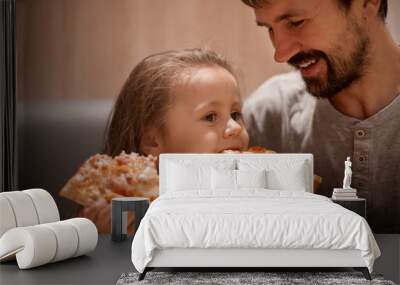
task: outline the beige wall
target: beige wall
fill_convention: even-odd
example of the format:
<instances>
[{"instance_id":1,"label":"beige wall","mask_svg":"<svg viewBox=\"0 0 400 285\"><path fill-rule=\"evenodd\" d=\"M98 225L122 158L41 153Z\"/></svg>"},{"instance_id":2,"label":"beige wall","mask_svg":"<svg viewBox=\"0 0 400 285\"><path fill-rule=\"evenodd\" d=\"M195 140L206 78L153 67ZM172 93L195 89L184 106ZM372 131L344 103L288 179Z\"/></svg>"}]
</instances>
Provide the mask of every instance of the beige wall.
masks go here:
<instances>
[{"instance_id":1,"label":"beige wall","mask_svg":"<svg viewBox=\"0 0 400 285\"><path fill-rule=\"evenodd\" d=\"M207 46L225 54L240 68L240 74L244 81L244 90L246 94L266 78L275 73L287 70L286 66L273 63L271 59L271 48L265 33L255 26L252 11L237 0L73 0L17 0L17 6L19 61L19 95L28 98L107 98L115 96L130 71L139 60L149 54L169 49L185 48L201 46Z\"/></svg>"},{"instance_id":2,"label":"beige wall","mask_svg":"<svg viewBox=\"0 0 400 285\"><path fill-rule=\"evenodd\" d=\"M388 18L388 27L394 38L400 46L400 0L388 0L389 5Z\"/></svg>"},{"instance_id":3,"label":"beige wall","mask_svg":"<svg viewBox=\"0 0 400 285\"><path fill-rule=\"evenodd\" d=\"M266 79L274 74L289 70L286 65L274 63L272 57L272 48L265 31L255 26L253 12L238 0L17 0L18 92L18 96L25 99L38 98L112 98L117 95L120 88L133 66L141 59L149 54L169 49L207 46L228 56L240 69L239 74L242 80L243 95L247 95ZM391 14L400 15L399 0L388 0L396 6ZM397 26L393 23L390 27L400 33L397 17Z\"/></svg>"}]
</instances>

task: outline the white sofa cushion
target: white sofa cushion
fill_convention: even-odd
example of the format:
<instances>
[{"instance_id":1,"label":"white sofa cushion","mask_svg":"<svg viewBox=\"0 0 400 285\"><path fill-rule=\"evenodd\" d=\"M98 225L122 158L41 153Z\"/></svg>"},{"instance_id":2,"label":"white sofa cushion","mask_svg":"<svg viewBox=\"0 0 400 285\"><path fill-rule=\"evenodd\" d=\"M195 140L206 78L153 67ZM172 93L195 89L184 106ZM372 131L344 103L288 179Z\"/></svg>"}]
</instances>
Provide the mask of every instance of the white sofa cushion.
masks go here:
<instances>
[{"instance_id":1,"label":"white sofa cushion","mask_svg":"<svg viewBox=\"0 0 400 285\"><path fill-rule=\"evenodd\" d=\"M50 193L42 189L35 188L22 191L12 191L0 193L0 216L4 221L0 222L0 237L8 230L15 227L28 226L45 223L59 221L60 217L57 206Z\"/></svg>"},{"instance_id":2,"label":"white sofa cushion","mask_svg":"<svg viewBox=\"0 0 400 285\"><path fill-rule=\"evenodd\" d=\"M30 189L22 191L24 193L29 195L33 202L38 216L38 222L39 224L55 222L60 220L60 217L57 206L53 198L50 193L43 189L37 188L33 188L35 189Z\"/></svg>"},{"instance_id":3,"label":"white sofa cushion","mask_svg":"<svg viewBox=\"0 0 400 285\"><path fill-rule=\"evenodd\" d=\"M0 196L0 237L6 232L11 229L17 227L16 221L12 206L9 201L8 199L1 195Z\"/></svg>"},{"instance_id":4,"label":"white sofa cushion","mask_svg":"<svg viewBox=\"0 0 400 285\"><path fill-rule=\"evenodd\" d=\"M82 238L83 234L81 234L81 239L80 241L78 233L73 227L72 229L71 224L64 221L60 221L62 222L58 222L43 224L43 227L49 228L56 238L57 242L57 247L55 255L51 261L51 262L55 262L70 258L74 256L77 251L78 245L80 243L82 243Z\"/></svg>"},{"instance_id":5,"label":"white sofa cushion","mask_svg":"<svg viewBox=\"0 0 400 285\"><path fill-rule=\"evenodd\" d=\"M30 196L22 191L11 191L9 192L4 192L0 193L0 196L4 197L10 204L12 209L15 216L15 220L17 227L26 226L30 226L34 225L39 224L39 220L37 212L33 201ZM0 228L4 228L1 225ZM5 232L2 229L1 232Z\"/></svg>"}]
</instances>

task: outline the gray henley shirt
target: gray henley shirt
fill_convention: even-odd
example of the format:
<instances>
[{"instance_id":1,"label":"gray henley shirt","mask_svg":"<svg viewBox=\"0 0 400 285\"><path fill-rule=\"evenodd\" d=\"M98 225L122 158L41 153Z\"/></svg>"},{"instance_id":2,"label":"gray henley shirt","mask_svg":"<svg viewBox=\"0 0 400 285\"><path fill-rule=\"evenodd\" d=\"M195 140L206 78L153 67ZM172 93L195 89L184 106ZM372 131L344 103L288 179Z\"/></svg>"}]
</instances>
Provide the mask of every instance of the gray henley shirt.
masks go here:
<instances>
[{"instance_id":1,"label":"gray henley shirt","mask_svg":"<svg viewBox=\"0 0 400 285\"><path fill-rule=\"evenodd\" d=\"M328 100L315 98L308 93L299 72L290 73L276 76L262 84L244 103L244 117L250 137L250 145L258 145L283 153L312 153L314 157L314 172L322 177L322 183L320 189L315 193L330 197L334 187L342 187L344 172L344 162L349 155L352 159L353 165L352 187L357 189L359 196L367 199L367 220L375 233L400 233L400 96L396 97L390 104L369 118L362 120L346 116L335 109Z\"/></svg>"}]
</instances>

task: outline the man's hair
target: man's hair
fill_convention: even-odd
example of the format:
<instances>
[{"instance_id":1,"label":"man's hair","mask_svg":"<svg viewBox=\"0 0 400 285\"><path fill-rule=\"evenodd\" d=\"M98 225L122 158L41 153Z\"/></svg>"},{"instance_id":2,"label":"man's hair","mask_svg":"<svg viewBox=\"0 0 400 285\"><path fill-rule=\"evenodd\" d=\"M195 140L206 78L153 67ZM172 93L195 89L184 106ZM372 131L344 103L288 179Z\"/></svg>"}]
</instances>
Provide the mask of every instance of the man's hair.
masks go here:
<instances>
[{"instance_id":1,"label":"man's hair","mask_svg":"<svg viewBox=\"0 0 400 285\"><path fill-rule=\"evenodd\" d=\"M388 8L388 1L386 0L381 0L380 6L379 9L378 14L382 20L385 20L387 16ZM347 10L350 8L353 2L353 0L338 0L338 1L341 5L343 7Z\"/></svg>"},{"instance_id":2,"label":"man's hair","mask_svg":"<svg viewBox=\"0 0 400 285\"><path fill-rule=\"evenodd\" d=\"M382 20L385 20L387 16L388 8L388 1L386 0L381 0L380 6L379 9L378 14ZM241 0L243 3L251 7L256 8L261 8L265 2L269 2L266 0ZM353 0L337 0L341 6L347 10L352 6Z\"/></svg>"},{"instance_id":3,"label":"man's hair","mask_svg":"<svg viewBox=\"0 0 400 285\"><path fill-rule=\"evenodd\" d=\"M236 78L234 69L223 56L215 52L205 48L197 48L193 49L175 50L151 55L143 59L132 71L122 88L116 101L111 115L108 122L105 135L105 145L104 152L112 157L118 155L123 151L128 153L133 152L137 152L143 154L140 146L144 133L148 128L153 127L162 131L166 112L173 102L172 90L174 86L181 78L193 69L208 67L220 67L228 71Z\"/></svg>"}]
</instances>

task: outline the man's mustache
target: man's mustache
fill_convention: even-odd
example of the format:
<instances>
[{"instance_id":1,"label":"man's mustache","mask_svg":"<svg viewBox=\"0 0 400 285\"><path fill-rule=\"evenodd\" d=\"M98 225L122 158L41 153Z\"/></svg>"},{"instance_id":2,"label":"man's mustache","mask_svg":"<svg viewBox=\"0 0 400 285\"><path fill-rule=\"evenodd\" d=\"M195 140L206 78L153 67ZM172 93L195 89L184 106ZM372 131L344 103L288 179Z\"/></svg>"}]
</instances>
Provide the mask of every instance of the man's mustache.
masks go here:
<instances>
[{"instance_id":1,"label":"man's mustache","mask_svg":"<svg viewBox=\"0 0 400 285\"><path fill-rule=\"evenodd\" d=\"M298 68L299 64L303 63L303 62L315 59L316 60L317 60L321 58L326 59L328 63L329 61L327 56L324 52L316 50L311 50L313 51L304 52L300 52L295 55L289 59L288 64L289 64L297 68Z\"/></svg>"}]
</instances>

